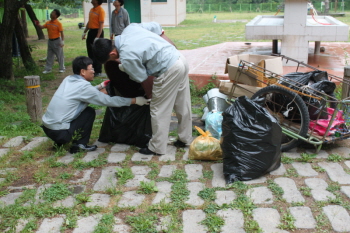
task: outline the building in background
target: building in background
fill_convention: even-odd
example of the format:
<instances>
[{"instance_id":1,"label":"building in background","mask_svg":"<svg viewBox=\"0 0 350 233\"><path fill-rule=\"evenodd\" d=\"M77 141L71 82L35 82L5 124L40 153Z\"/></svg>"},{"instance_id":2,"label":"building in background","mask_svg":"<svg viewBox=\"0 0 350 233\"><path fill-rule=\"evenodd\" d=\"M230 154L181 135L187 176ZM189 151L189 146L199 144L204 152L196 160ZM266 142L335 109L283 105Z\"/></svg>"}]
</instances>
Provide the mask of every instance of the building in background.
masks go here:
<instances>
[{"instance_id":1,"label":"building in background","mask_svg":"<svg viewBox=\"0 0 350 233\"><path fill-rule=\"evenodd\" d=\"M159 23L163 26L176 26L182 22L186 17L186 0L124 0L124 8L128 11L131 23L151 22L155 21ZM83 1L84 19L84 26L87 22L89 17L89 12L92 7L92 3ZM109 22L110 12L109 12L107 0L104 0L104 3L100 6L102 6L106 13L106 17L104 25L105 27L109 27ZM110 10L114 10L113 1L114 0L110 0Z\"/></svg>"}]
</instances>

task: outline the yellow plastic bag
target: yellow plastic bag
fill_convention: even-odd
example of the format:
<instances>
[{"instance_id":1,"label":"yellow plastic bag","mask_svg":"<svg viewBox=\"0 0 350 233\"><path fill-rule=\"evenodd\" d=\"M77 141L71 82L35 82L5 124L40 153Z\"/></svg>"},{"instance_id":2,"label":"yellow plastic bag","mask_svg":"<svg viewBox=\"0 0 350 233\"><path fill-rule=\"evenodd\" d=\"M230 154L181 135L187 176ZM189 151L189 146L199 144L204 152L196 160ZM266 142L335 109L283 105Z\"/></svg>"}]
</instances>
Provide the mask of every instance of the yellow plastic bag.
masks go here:
<instances>
[{"instance_id":1,"label":"yellow plastic bag","mask_svg":"<svg viewBox=\"0 0 350 233\"><path fill-rule=\"evenodd\" d=\"M189 159L196 160L218 160L222 159L222 151L220 145L220 141L212 136L210 132L208 131L205 132L200 128L196 126L195 127L201 135L202 136L199 136L191 143L189 151Z\"/></svg>"}]
</instances>

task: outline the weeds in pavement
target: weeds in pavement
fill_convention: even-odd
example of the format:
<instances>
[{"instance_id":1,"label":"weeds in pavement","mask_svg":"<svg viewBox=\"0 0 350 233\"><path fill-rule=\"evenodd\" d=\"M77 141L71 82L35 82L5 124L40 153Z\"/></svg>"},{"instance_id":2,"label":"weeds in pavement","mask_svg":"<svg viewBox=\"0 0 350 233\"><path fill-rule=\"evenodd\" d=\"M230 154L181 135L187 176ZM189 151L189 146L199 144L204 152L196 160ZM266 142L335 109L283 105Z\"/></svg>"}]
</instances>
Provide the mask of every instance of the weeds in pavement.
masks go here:
<instances>
[{"instance_id":1,"label":"weeds in pavement","mask_svg":"<svg viewBox=\"0 0 350 233\"><path fill-rule=\"evenodd\" d=\"M118 184L121 185L125 184L127 181L128 180L134 178L134 174L132 173L131 168L125 167L127 168L116 168L116 175L118 179Z\"/></svg>"},{"instance_id":2,"label":"weeds in pavement","mask_svg":"<svg viewBox=\"0 0 350 233\"><path fill-rule=\"evenodd\" d=\"M143 181L140 181L140 186L138 190L137 189L137 193L142 194L150 194L156 192L158 192L159 191L155 183L156 182L152 180L152 181L147 182Z\"/></svg>"},{"instance_id":3,"label":"weeds in pavement","mask_svg":"<svg viewBox=\"0 0 350 233\"><path fill-rule=\"evenodd\" d=\"M333 162L339 162L344 160L345 159L341 156L337 154L332 154L328 156L327 160Z\"/></svg>"}]
</instances>

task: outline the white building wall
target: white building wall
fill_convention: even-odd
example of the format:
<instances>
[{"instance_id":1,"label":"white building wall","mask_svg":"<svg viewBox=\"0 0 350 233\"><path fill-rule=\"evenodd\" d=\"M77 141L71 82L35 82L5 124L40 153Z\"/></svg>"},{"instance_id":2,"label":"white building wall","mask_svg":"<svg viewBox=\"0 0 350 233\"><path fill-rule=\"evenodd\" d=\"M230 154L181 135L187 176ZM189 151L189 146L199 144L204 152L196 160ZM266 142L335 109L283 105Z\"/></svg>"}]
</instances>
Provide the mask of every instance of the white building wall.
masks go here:
<instances>
[{"instance_id":1,"label":"white building wall","mask_svg":"<svg viewBox=\"0 0 350 233\"><path fill-rule=\"evenodd\" d=\"M151 2L151 0L142 0L141 3L141 22L150 22L154 21L159 23L163 26L176 26L185 19L186 15L186 0L169 0L166 2Z\"/></svg>"},{"instance_id":2,"label":"white building wall","mask_svg":"<svg viewBox=\"0 0 350 233\"><path fill-rule=\"evenodd\" d=\"M151 2L151 0L144 0L140 2L141 12L141 22L150 22L154 21L159 23L163 26L176 26L180 23L185 20L186 16L186 0L168 0L168 2ZM84 26L88 22L89 14L90 9L93 7L91 3L83 2L84 18ZM102 6L106 13L104 27L109 27L109 17L108 4L103 2ZM115 9L111 2L111 10Z\"/></svg>"},{"instance_id":3,"label":"white building wall","mask_svg":"<svg viewBox=\"0 0 350 233\"><path fill-rule=\"evenodd\" d=\"M177 23L176 25L180 24L180 23L186 19L186 0L176 0L177 2L178 7L177 16Z\"/></svg>"}]
</instances>

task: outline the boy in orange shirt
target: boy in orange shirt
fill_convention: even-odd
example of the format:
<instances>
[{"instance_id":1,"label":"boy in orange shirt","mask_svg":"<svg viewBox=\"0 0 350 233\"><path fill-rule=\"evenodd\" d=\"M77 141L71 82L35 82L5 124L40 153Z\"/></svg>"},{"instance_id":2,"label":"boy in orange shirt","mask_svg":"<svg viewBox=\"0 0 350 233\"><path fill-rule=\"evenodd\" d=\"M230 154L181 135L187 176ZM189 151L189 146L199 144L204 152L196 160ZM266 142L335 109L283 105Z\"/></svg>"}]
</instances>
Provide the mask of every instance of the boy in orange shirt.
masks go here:
<instances>
[{"instance_id":1,"label":"boy in orange shirt","mask_svg":"<svg viewBox=\"0 0 350 233\"><path fill-rule=\"evenodd\" d=\"M51 12L50 16L51 20L46 22L42 27L42 24L41 26L39 21L36 22L37 26L43 29L47 28L48 32L48 36L49 38L48 43L47 58L46 62L45 69L42 74L45 74L50 73L53 65L54 59L55 54L57 58L59 63L59 72L61 73L65 72L64 59L63 51L64 41L64 36L62 24L57 19L60 15L60 11L56 9L55 9Z\"/></svg>"}]
</instances>

